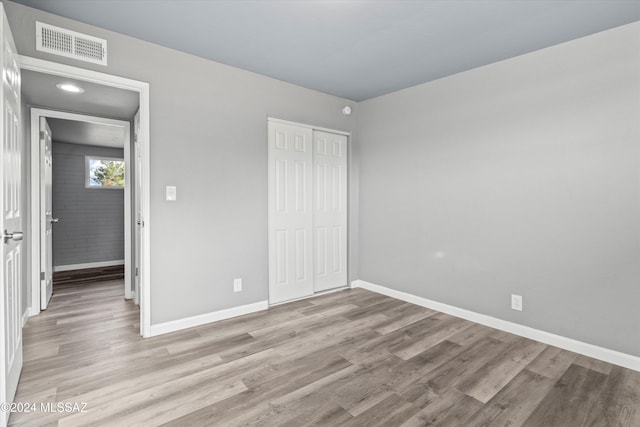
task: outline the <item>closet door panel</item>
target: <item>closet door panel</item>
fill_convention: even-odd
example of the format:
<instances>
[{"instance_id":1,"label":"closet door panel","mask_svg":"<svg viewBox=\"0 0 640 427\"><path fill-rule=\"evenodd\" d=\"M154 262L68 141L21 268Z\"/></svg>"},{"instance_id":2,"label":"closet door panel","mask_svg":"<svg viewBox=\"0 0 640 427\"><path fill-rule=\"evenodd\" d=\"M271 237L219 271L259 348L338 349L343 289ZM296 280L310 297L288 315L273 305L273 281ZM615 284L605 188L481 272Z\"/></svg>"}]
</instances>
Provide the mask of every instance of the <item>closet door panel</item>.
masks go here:
<instances>
[{"instance_id":1,"label":"closet door panel","mask_svg":"<svg viewBox=\"0 0 640 427\"><path fill-rule=\"evenodd\" d=\"M312 131L307 128L283 124L269 121L268 126L268 170L269 214L269 303L274 304L312 295L314 291L312 234L313 226L312 198L313 191L312 166L313 156Z\"/></svg>"},{"instance_id":2,"label":"closet door panel","mask_svg":"<svg viewBox=\"0 0 640 427\"><path fill-rule=\"evenodd\" d=\"M347 174L347 136L320 131L313 131L313 139L314 195L313 199L314 271L315 275L314 290L316 292L347 286L347 265L346 261L347 249Z\"/></svg>"}]
</instances>

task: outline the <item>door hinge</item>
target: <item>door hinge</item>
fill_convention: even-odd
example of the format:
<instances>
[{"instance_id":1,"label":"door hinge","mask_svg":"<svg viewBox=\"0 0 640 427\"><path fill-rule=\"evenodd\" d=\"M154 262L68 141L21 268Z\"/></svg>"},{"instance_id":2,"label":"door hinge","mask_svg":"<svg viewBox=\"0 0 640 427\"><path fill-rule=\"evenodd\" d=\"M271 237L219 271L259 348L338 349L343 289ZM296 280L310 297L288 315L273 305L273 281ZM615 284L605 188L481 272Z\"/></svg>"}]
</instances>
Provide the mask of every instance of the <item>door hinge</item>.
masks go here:
<instances>
[{"instance_id":1,"label":"door hinge","mask_svg":"<svg viewBox=\"0 0 640 427\"><path fill-rule=\"evenodd\" d=\"M45 272L41 272L40 276L40 280L45 280Z\"/></svg>"},{"instance_id":2,"label":"door hinge","mask_svg":"<svg viewBox=\"0 0 640 427\"><path fill-rule=\"evenodd\" d=\"M135 276L137 277L139 274L139 270L137 266L135 269Z\"/></svg>"},{"instance_id":3,"label":"door hinge","mask_svg":"<svg viewBox=\"0 0 640 427\"><path fill-rule=\"evenodd\" d=\"M45 137L45 133L44 131L40 131L39 133L40 137L40 139L44 139Z\"/></svg>"}]
</instances>

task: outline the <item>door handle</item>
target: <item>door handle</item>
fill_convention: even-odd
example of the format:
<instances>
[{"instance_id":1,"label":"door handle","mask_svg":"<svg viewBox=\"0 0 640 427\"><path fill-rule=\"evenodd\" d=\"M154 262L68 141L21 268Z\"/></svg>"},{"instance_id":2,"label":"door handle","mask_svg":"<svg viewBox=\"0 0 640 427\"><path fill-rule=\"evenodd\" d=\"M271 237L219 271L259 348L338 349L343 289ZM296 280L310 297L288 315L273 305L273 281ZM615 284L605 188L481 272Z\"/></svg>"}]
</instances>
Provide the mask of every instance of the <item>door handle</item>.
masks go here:
<instances>
[{"instance_id":1,"label":"door handle","mask_svg":"<svg viewBox=\"0 0 640 427\"><path fill-rule=\"evenodd\" d=\"M52 223L57 223L59 222L59 218L51 218L50 221Z\"/></svg>"},{"instance_id":2,"label":"door handle","mask_svg":"<svg viewBox=\"0 0 640 427\"><path fill-rule=\"evenodd\" d=\"M23 238L23 232L19 231L14 232L10 233L6 230L4 230L3 237L5 243L9 242L8 241L8 240L21 241Z\"/></svg>"}]
</instances>

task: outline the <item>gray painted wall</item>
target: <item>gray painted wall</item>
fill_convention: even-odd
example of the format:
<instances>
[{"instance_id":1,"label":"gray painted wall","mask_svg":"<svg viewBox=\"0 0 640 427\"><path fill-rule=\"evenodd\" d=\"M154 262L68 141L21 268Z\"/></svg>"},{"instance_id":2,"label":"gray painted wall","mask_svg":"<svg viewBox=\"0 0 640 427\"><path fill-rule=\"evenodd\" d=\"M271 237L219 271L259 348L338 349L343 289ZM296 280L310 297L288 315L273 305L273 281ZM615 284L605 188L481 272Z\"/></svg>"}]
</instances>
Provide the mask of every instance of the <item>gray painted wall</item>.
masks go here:
<instances>
[{"instance_id":1,"label":"gray painted wall","mask_svg":"<svg viewBox=\"0 0 640 427\"><path fill-rule=\"evenodd\" d=\"M248 72L46 13L10 2L3 1L20 54L54 61L149 82L151 105L151 218L151 324L164 322L265 300L268 294L267 253L267 162L266 120L269 116L347 131L355 128L356 113L345 117L340 111L349 101ZM35 20L108 39L109 66L94 65L35 51ZM163 199L166 185L177 185L178 202L167 202ZM232 284L235 277L243 277L243 292L234 293ZM350 263L351 278L357 278L357 267ZM350 253L357 253L357 242L351 242Z\"/></svg>"},{"instance_id":2,"label":"gray painted wall","mask_svg":"<svg viewBox=\"0 0 640 427\"><path fill-rule=\"evenodd\" d=\"M578 340L640 356L640 118L640 22L618 28L364 102L359 107L360 213L360 276L363 280ZM524 312L510 310L510 293L523 295Z\"/></svg>"},{"instance_id":3,"label":"gray painted wall","mask_svg":"<svg viewBox=\"0 0 640 427\"><path fill-rule=\"evenodd\" d=\"M640 24L629 25L361 103L350 118L339 114L346 101L4 1L20 53L149 82L151 86L151 132L152 320L154 324L267 299L266 115L343 130L353 130L358 117L357 141L352 141L350 231L350 277L362 279L471 310L640 356L639 276L640 230L637 220L640 209L639 167L640 59L636 48ZM35 19L108 39L109 67L91 65L35 51ZM508 309L511 292L524 296L524 312ZM164 202L164 185L178 186L178 202ZM232 278L244 277L244 292L232 293Z\"/></svg>"},{"instance_id":4,"label":"gray painted wall","mask_svg":"<svg viewBox=\"0 0 640 427\"><path fill-rule=\"evenodd\" d=\"M115 189L97 189L85 188L85 156L100 156L118 158L125 158L123 149L64 143L53 141L53 216L60 219L59 223L53 225L53 265L58 266L120 260L124 260L124 191Z\"/></svg>"}]
</instances>

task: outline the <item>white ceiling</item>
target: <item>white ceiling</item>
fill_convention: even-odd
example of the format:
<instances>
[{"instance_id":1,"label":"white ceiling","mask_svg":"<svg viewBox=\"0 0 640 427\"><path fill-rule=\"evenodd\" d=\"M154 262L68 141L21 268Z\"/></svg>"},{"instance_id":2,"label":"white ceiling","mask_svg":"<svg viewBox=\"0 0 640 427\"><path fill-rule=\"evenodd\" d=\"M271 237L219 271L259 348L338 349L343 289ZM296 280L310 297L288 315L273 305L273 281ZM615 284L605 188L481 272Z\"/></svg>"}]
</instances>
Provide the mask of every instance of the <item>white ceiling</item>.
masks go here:
<instances>
[{"instance_id":1,"label":"white ceiling","mask_svg":"<svg viewBox=\"0 0 640 427\"><path fill-rule=\"evenodd\" d=\"M116 126L53 118L48 118L47 121L51 129L53 142L59 142L99 146L117 148L124 148L124 127Z\"/></svg>"},{"instance_id":2,"label":"white ceiling","mask_svg":"<svg viewBox=\"0 0 640 427\"><path fill-rule=\"evenodd\" d=\"M145 40L313 89L359 101L564 42L632 22L640 20L640 0L230 0L205 1L201 0L15 0L20 3Z\"/></svg>"},{"instance_id":3,"label":"white ceiling","mask_svg":"<svg viewBox=\"0 0 640 427\"><path fill-rule=\"evenodd\" d=\"M28 105L70 112L74 112L83 114L125 120L132 120L139 106L139 94L134 92L56 76L26 70L22 70L22 93L23 99ZM62 91L55 86L59 83L71 83L84 89L85 93L75 94Z\"/></svg>"}]
</instances>

